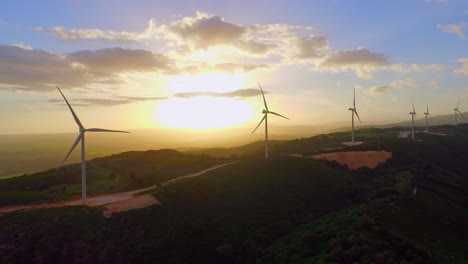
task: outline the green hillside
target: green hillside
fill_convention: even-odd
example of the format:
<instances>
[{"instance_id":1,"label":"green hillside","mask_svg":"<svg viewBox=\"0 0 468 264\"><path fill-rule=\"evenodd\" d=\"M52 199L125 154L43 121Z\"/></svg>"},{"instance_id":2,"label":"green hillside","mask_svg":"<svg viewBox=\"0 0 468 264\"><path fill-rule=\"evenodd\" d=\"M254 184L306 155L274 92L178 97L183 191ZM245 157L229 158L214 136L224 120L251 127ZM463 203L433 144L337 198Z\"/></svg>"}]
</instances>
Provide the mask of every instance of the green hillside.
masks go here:
<instances>
[{"instance_id":1,"label":"green hillside","mask_svg":"<svg viewBox=\"0 0 468 264\"><path fill-rule=\"evenodd\" d=\"M87 190L89 195L112 193L137 189L150 186L187 174L199 171L212 166L226 162L226 159L209 157L205 155L187 155L174 150L149 150L128 152L101 158L97 158L87 161ZM0 206L25 203L68 199L81 193L81 163L63 166L58 172L54 169L13 178L0 180Z\"/></svg>"},{"instance_id":2,"label":"green hillside","mask_svg":"<svg viewBox=\"0 0 468 264\"><path fill-rule=\"evenodd\" d=\"M277 143L275 157L265 160L258 152L247 153L241 161L205 174L156 189L153 194L161 203L152 207L116 214L109 218L103 218L101 208L73 207L35 210L8 214L0 218L0 262L50 262L178 263L468 263L466 244L468 233L468 181L465 172L468 168L468 126L460 126L456 129L449 127L437 128L446 131L447 136L417 134L418 142L407 139L397 139L398 129L380 129L361 131L360 138L366 142L351 149L362 150L384 149L394 154L389 161L373 170L364 168L352 172L335 162L317 161L306 158L287 157L288 153L317 153L338 146L349 137L349 133L337 133ZM130 162L123 167L128 168L138 165ZM139 161L147 155L142 152Z\"/></svg>"}]
</instances>

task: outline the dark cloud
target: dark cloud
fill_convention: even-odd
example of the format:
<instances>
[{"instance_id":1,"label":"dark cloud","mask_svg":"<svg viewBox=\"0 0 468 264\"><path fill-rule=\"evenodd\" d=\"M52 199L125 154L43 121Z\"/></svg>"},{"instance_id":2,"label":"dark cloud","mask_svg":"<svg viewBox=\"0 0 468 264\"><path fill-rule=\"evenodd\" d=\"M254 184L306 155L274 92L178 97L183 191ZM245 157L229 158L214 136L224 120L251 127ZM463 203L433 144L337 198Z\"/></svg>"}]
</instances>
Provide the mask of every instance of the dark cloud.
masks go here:
<instances>
[{"instance_id":1,"label":"dark cloud","mask_svg":"<svg viewBox=\"0 0 468 264\"><path fill-rule=\"evenodd\" d=\"M89 83L89 77L84 70L73 66L67 61L65 57L56 54L41 50L35 50L25 49L20 47L7 45L0 45L0 79L2 84L7 85L14 90L32 90L39 91L55 89L55 83L65 83L70 86L80 86Z\"/></svg>"},{"instance_id":2,"label":"dark cloud","mask_svg":"<svg viewBox=\"0 0 468 264\"><path fill-rule=\"evenodd\" d=\"M166 56L143 50L131 50L119 48L102 49L93 51L86 50L73 53L66 55L60 55L42 50L32 49L28 49L11 45L0 45L0 89L5 90L44 91L54 90L56 85L61 85L69 87L83 87L93 84L118 84L123 82L119 76L120 73L129 72L160 72L162 73L174 71L171 60Z\"/></svg>"},{"instance_id":3,"label":"dark cloud","mask_svg":"<svg viewBox=\"0 0 468 264\"><path fill-rule=\"evenodd\" d=\"M328 49L328 41L325 36L308 36L310 37L299 38L298 37L296 41L297 49L297 57L303 59L322 57L324 54Z\"/></svg>"},{"instance_id":4,"label":"dark cloud","mask_svg":"<svg viewBox=\"0 0 468 264\"><path fill-rule=\"evenodd\" d=\"M389 93L395 90L403 89L408 88L412 88L420 86L418 82L411 78L405 78L407 79L402 79L396 80L388 84L380 86L377 86L370 89L371 92L377 94L385 93Z\"/></svg>"},{"instance_id":5,"label":"dark cloud","mask_svg":"<svg viewBox=\"0 0 468 264\"><path fill-rule=\"evenodd\" d=\"M385 68L390 65L386 58L382 55L370 51L366 48L357 48L359 49L351 50L339 51L328 53L324 58L319 64L319 68L324 69L335 71L350 70L355 71L358 76L366 79L370 78L373 72L379 69Z\"/></svg>"},{"instance_id":6,"label":"dark cloud","mask_svg":"<svg viewBox=\"0 0 468 264\"><path fill-rule=\"evenodd\" d=\"M385 66L389 64L387 60L384 56L380 54L374 53L365 48L358 48L360 49L340 51L329 53L322 62L321 65L334 67L335 66L369 66L367 65L374 66Z\"/></svg>"},{"instance_id":7,"label":"dark cloud","mask_svg":"<svg viewBox=\"0 0 468 264\"><path fill-rule=\"evenodd\" d=\"M177 73L184 73L195 74L213 71L221 72L225 73L234 74L240 72L250 72L259 69L265 69L269 67L268 65L264 64L253 64L231 63L218 63L220 64L208 65L193 65L187 66L177 71Z\"/></svg>"},{"instance_id":8,"label":"dark cloud","mask_svg":"<svg viewBox=\"0 0 468 264\"><path fill-rule=\"evenodd\" d=\"M152 101L168 99L165 97L142 97L124 96L120 96L115 99L93 98L83 98L69 99L68 101L74 106L113 106L127 104L140 102L147 101ZM50 99L49 102L52 103L58 103L62 104L65 102L61 99Z\"/></svg>"},{"instance_id":9,"label":"dark cloud","mask_svg":"<svg viewBox=\"0 0 468 264\"><path fill-rule=\"evenodd\" d=\"M230 92L223 93L207 92L194 92L178 93L174 95L174 97L185 98L190 98L200 96L222 97L236 97L241 98L254 97L262 94L261 93L260 90L251 88L246 88L248 89L241 89ZM264 93L269 93L266 91L264 91Z\"/></svg>"},{"instance_id":10,"label":"dark cloud","mask_svg":"<svg viewBox=\"0 0 468 264\"><path fill-rule=\"evenodd\" d=\"M67 59L73 62L77 62L83 65L92 72L114 72L137 71L146 71L171 70L172 66L169 58L163 55L144 50L131 50L120 48L109 48L107 49L102 49L93 51L89 50L85 50L68 54Z\"/></svg>"}]
</instances>

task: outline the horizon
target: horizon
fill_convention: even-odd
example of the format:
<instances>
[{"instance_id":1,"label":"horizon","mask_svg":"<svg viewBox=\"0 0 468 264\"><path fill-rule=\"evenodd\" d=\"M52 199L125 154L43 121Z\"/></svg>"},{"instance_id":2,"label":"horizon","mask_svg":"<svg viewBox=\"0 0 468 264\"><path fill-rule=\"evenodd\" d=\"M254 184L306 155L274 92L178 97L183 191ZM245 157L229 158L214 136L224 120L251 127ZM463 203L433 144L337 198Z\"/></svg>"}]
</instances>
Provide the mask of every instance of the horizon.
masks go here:
<instances>
[{"instance_id":1,"label":"horizon","mask_svg":"<svg viewBox=\"0 0 468 264\"><path fill-rule=\"evenodd\" d=\"M224 1L154 3L94 3L85 1L49 2L30 2L27 8L17 3L4 3L0 16L0 113L0 134L31 134L72 133L78 128L55 86L60 87L85 127L134 130L176 128L197 133L244 127L251 129L260 121L263 104L257 81L262 85L269 108L292 119L272 118L270 124L280 126L325 126L332 123L350 122L348 107L352 106L352 92L356 89L356 107L363 124L404 122L409 119L412 96L418 113L423 113L428 102L431 115L449 115L460 97L460 112L468 111L468 49L466 43L468 8L462 1L395 1L382 3L376 6L368 2L351 3L339 0L328 2L277 1L273 4ZM118 14L112 18L102 19L105 14ZM251 11L262 9L261 15Z\"/></svg>"}]
</instances>

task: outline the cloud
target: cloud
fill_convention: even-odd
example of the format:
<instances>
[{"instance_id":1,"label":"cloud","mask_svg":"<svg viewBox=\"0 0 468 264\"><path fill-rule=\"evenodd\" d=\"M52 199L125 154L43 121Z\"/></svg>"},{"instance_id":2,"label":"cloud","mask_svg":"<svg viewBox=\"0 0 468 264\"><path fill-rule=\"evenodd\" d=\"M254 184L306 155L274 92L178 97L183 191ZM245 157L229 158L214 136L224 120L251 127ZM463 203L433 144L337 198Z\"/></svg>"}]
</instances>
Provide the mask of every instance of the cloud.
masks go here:
<instances>
[{"instance_id":1,"label":"cloud","mask_svg":"<svg viewBox=\"0 0 468 264\"><path fill-rule=\"evenodd\" d=\"M468 57L464 57L466 58L461 58L456 61L461 64L460 68L456 69L455 72L456 74L465 75L463 76L468 76Z\"/></svg>"},{"instance_id":2,"label":"cloud","mask_svg":"<svg viewBox=\"0 0 468 264\"><path fill-rule=\"evenodd\" d=\"M60 56L56 54L41 50L31 50L9 45L0 45L0 81L4 84L3 89L16 90L36 90L38 91L55 89L55 84L60 83L65 83L70 86L80 86L88 83L88 78L85 72L78 68L74 67L68 62L64 56ZM5 88L7 84L9 87Z\"/></svg>"},{"instance_id":3,"label":"cloud","mask_svg":"<svg viewBox=\"0 0 468 264\"><path fill-rule=\"evenodd\" d=\"M389 84L375 87L371 88L371 92L375 94L388 93L392 91L401 89L406 88L411 88L418 87L419 83L416 81L410 78L405 78L407 79L402 79L394 81Z\"/></svg>"},{"instance_id":4,"label":"cloud","mask_svg":"<svg viewBox=\"0 0 468 264\"><path fill-rule=\"evenodd\" d=\"M457 24L437 24L436 27L442 31L448 33L453 34L457 36L461 39L464 40L465 38L464 30L466 26L467 25L463 22L461 22Z\"/></svg>"},{"instance_id":5,"label":"cloud","mask_svg":"<svg viewBox=\"0 0 468 264\"><path fill-rule=\"evenodd\" d=\"M254 97L262 94L261 93L260 90L251 88L246 88L248 89L241 89L230 92L221 93L209 92L194 92L178 93L173 96L175 97L186 98L190 98L200 96L222 97L236 97L241 98ZM269 93L266 91L264 91L264 93Z\"/></svg>"},{"instance_id":6,"label":"cloud","mask_svg":"<svg viewBox=\"0 0 468 264\"><path fill-rule=\"evenodd\" d=\"M120 105L141 102L146 101L150 101L163 100L168 98L166 97L139 97L119 96L118 99L91 98L84 98L68 99L71 105L76 106L115 106ZM61 99L50 99L49 102L52 103L58 103L62 104L65 102Z\"/></svg>"},{"instance_id":7,"label":"cloud","mask_svg":"<svg viewBox=\"0 0 468 264\"><path fill-rule=\"evenodd\" d=\"M260 69L266 69L270 66L263 64L253 64L231 63L220 63L218 64L210 65L206 64L196 65L191 65L180 68L177 73L182 73L197 74L207 72L211 72L213 71L225 73L232 74L244 72L244 73L254 71Z\"/></svg>"},{"instance_id":8,"label":"cloud","mask_svg":"<svg viewBox=\"0 0 468 264\"><path fill-rule=\"evenodd\" d=\"M167 57L163 55L144 50L132 50L120 48L109 48L107 49L102 49L93 51L89 50L84 50L68 54L67 59L73 62L76 62L92 72L105 72L109 73L114 72L139 71L156 71L160 70L165 71L170 71L173 67L171 60Z\"/></svg>"},{"instance_id":9,"label":"cloud","mask_svg":"<svg viewBox=\"0 0 468 264\"><path fill-rule=\"evenodd\" d=\"M192 49L200 49L205 50L212 47L225 45L234 47L252 54L264 54L273 48L273 47L265 43L255 40L252 30L246 27L224 21L224 19L218 16L211 15L201 12L197 12L195 17L185 17L169 25L161 26L161 32L165 32L166 36L167 37L176 41L181 45L187 44Z\"/></svg>"},{"instance_id":10,"label":"cloud","mask_svg":"<svg viewBox=\"0 0 468 264\"><path fill-rule=\"evenodd\" d=\"M197 48L202 48L202 49L221 44L230 44L238 41L246 31L244 27L226 22L220 16L209 16L208 14L197 12L196 18L186 17L181 20L174 23L169 27L169 30L177 35L182 39L192 42Z\"/></svg>"},{"instance_id":11,"label":"cloud","mask_svg":"<svg viewBox=\"0 0 468 264\"><path fill-rule=\"evenodd\" d=\"M443 64L405 64L399 63L401 64L392 64L390 67L391 70L402 73L420 72L435 71L439 71L443 70L447 68L447 66Z\"/></svg>"},{"instance_id":12,"label":"cloud","mask_svg":"<svg viewBox=\"0 0 468 264\"><path fill-rule=\"evenodd\" d=\"M41 32L46 32L55 36L60 39L69 41L86 40L104 40L115 41L128 42L141 40L148 39L154 36L156 30L154 18L148 22L148 27L142 32L113 31L108 31L97 29L66 29L62 27L55 27L50 29L46 29L41 27L35 28L36 31Z\"/></svg>"},{"instance_id":13,"label":"cloud","mask_svg":"<svg viewBox=\"0 0 468 264\"><path fill-rule=\"evenodd\" d=\"M350 70L355 72L359 78L370 79L373 72L379 69L385 68L390 65L387 60L383 55L371 52L366 48L357 48L359 49L340 51L332 52L325 55L323 60L318 64L318 68L327 70L336 71L343 71Z\"/></svg>"},{"instance_id":14,"label":"cloud","mask_svg":"<svg viewBox=\"0 0 468 264\"><path fill-rule=\"evenodd\" d=\"M302 59L323 57L324 53L328 50L328 40L323 36L317 36L311 35L313 36L305 37L298 37L296 41L297 53L297 57Z\"/></svg>"},{"instance_id":15,"label":"cloud","mask_svg":"<svg viewBox=\"0 0 468 264\"><path fill-rule=\"evenodd\" d=\"M161 72L163 73L172 71L172 62L166 56L142 50L129 50L120 48L104 49L92 51L80 51L69 54L61 55L42 50L32 49L26 49L21 47L9 45L0 45L0 90L47 91L53 90L57 84L69 87L84 87L95 84L116 84L124 82L118 74L128 72Z\"/></svg>"}]
</instances>

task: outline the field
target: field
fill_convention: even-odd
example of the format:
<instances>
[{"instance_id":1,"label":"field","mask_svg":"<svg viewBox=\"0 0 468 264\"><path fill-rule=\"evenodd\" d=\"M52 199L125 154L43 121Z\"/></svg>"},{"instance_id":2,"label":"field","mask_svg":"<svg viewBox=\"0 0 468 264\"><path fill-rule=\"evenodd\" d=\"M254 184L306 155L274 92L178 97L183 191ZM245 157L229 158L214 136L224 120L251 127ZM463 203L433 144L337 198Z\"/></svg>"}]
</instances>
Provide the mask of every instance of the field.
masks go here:
<instances>
[{"instance_id":1,"label":"field","mask_svg":"<svg viewBox=\"0 0 468 264\"><path fill-rule=\"evenodd\" d=\"M0 262L107 262L118 263L139 262L191 263L466 263L468 259L465 242L468 238L468 181L465 175L468 167L468 126L463 125L457 128L439 127L447 136L417 134L418 141L397 138L399 129L369 129L356 134L364 144L343 149L347 151L369 151L384 150L392 153L392 158L373 169L364 167L352 171L337 162L289 156L298 153L304 156L334 152L333 148L343 147L340 142L349 141L349 133L336 133L288 141L273 142L271 152L274 156L266 161L262 156L260 142L237 148L221 150L206 150L205 155L194 156L172 151L160 152L125 153L94 161L95 176L114 167L125 176L132 169L144 184L171 177L190 167L192 159L199 161L206 159L207 163L227 160L209 156L235 155L239 162L154 190L151 194L161 203L146 208L113 214L107 218L102 216L106 208L69 207L33 210L8 214L0 218ZM0 180L0 186L14 192L32 182L34 178L20 177L15 184ZM165 174L157 177L145 171L159 163L175 165ZM118 188L123 189L137 186L127 178ZM47 189L31 189L38 195L45 195ZM71 165L64 172L71 172L78 169ZM107 183L95 188L105 189ZM172 157L163 162L166 156Z\"/></svg>"}]
</instances>

